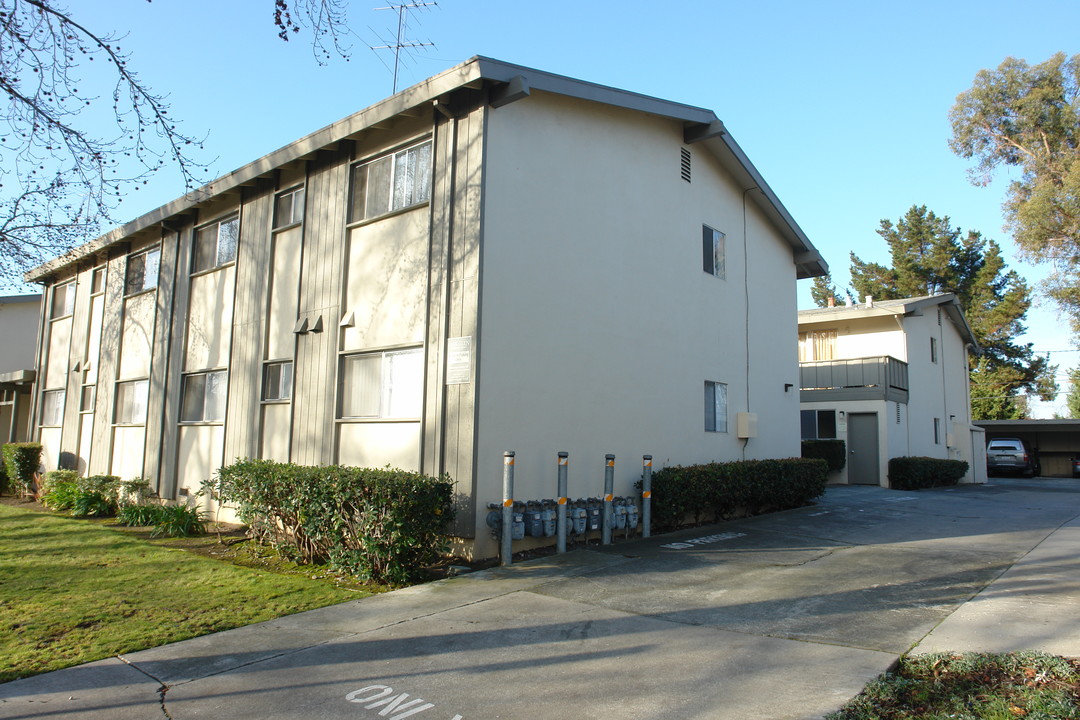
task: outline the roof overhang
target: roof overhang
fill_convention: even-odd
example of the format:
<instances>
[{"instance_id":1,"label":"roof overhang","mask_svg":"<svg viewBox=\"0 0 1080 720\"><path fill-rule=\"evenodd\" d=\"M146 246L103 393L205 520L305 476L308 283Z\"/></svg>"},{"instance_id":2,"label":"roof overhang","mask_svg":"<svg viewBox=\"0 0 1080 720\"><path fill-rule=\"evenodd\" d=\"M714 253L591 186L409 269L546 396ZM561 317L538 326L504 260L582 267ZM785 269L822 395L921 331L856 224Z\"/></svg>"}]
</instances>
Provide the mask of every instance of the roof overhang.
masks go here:
<instances>
[{"instance_id":1,"label":"roof overhang","mask_svg":"<svg viewBox=\"0 0 1080 720\"><path fill-rule=\"evenodd\" d=\"M855 318L864 318L898 316L920 316L926 308L941 307L957 329L964 342L972 347L974 352L981 352L971 329L963 314L958 298L952 293L944 293L936 295L890 301L881 301L850 306L842 305L831 308L822 308L798 311L798 322L800 326L805 325L835 322Z\"/></svg>"},{"instance_id":2,"label":"roof overhang","mask_svg":"<svg viewBox=\"0 0 1080 720\"><path fill-rule=\"evenodd\" d=\"M220 195L252 186L278 168L314 157L319 151L335 147L399 116L416 116L429 111L453 113L453 94L461 90L486 91L488 104L496 108L526 97L535 89L682 121L685 143L704 145L739 183L748 199L756 205L791 246L798 279L825 275L829 266L712 111L482 57L476 56L254 161L24 274L26 282L43 282L59 270L176 217L186 215Z\"/></svg>"}]
</instances>

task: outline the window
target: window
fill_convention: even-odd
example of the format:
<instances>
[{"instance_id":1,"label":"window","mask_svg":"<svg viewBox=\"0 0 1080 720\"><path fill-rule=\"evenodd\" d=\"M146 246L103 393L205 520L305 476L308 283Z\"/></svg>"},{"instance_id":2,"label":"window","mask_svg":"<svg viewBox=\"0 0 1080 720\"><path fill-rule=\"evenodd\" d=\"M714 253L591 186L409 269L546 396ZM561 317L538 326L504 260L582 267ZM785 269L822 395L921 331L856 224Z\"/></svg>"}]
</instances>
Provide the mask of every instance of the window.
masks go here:
<instances>
[{"instance_id":1,"label":"window","mask_svg":"<svg viewBox=\"0 0 1080 720\"><path fill-rule=\"evenodd\" d=\"M64 390L51 390L43 392L41 418L40 424L43 426L62 426L63 414L66 394Z\"/></svg>"},{"instance_id":2,"label":"window","mask_svg":"<svg viewBox=\"0 0 1080 720\"><path fill-rule=\"evenodd\" d=\"M180 422L219 422L225 420L226 398L227 370L207 372L184 375L182 405Z\"/></svg>"},{"instance_id":3,"label":"window","mask_svg":"<svg viewBox=\"0 0 1080 720\"><path fill-rule=\"evenodd\" d=\"M106 268L103 266L94 269L91 278L91 294L96 294L104 292L105 288Z\"/></svg>"},{"instance_id":4,"label":"window","mask_svg":"<svg viewBox=\"0 0 1080 720\"><path fill-rule=\"evenodd\" d=\"M52 300L50 308L50 319L56 319L72 315L74 311L75 291L76 286L74 281L54 286L52 292Z\"/></svg>"},{"instance_id":5,"label":"window","mask_svg":"<svg viewBox=\"0 0 1080 720\"><path fill-rule=\"evenodd\" d=\"M703 226L703 271L722 279L725 278L726 271L725 260L725 234L708 226Z\"/></svg>"},{"instance_id":6,"label":"window","mask_svg":"<svg viewBox=\"0 0 1080 720\"><path fill-rule=\"evenodd\" d=\"M836 439L836 410L802 410L800 414L802 439Z\"/></svg>"},{"instance_id":7,"label":"window","mask_svg":"<svg viewBox=\"0 0 1080 720\"><path fill-rule=\"evenodd\" d=\"M264 367L263 384L263 401L270 401L287 400L291 398L291 392L293 364L290 360L283 362L274 362L266 363Z\"/></svg>"},{"instance_id":8,"label":"window","mask_svg":"<svg viewBox=\"0 0 1080 720\"><path fill-rule=\"evenodd\" d=\"M353 222L371 218L428 201L430 197L431 145L429 141L357 166L353 167L349 221Z\"/></svg>"},{"instance_id":9,"label":"window","mask_svg":"<svg viewBox=\"0 0 1080 720\"><path fill-rule=\"evenodd\" d=\"M705 381L704 385L705 393L705 430L711 432L727 432L727 385L724 383Z\"/></svg>"},{"instance_id":10,"label":"window","mask_svg":"<svg viewBox=\"0 0 1080 720\"><path fill-rule=\"evenodd\" d=\"M146 419L148 392L148 380L136 380L134 381L120 382L116 383L116 405L114 417L114 423L120 425L133 425L144 424Z\"/></svg>"},{"instance_id":11,"label":"window","mask_svg":"<svg viewBox=\"0 0 1080 720\"><path fill-rule=\"evenodd\" d=\"M936 363L938 362L937 339L931 336L930 341L930 350L931 362Z\"/></svg>"},{"instance_id":12,"label":"window","mask_svg":"<svg viewBox=\"0 0 1080 720\"><path fill-rule=\"evenodd\" d=\"M92 385L84 385L81 390L79 413L91 413L95 410L96 390L96 386Z\"/></svg>"},{"instance_id":13,"label":"window","mask_svg":"<svg viewBox=\"0 0 1080 720\"><path fill-rule=\"evenodd\" d=\"M157 287L160 265L160 248L155 248L144 252L129 256L127 264L125 282L125 295L131 295Z\"/></svg>"},{"instance_id":14,"label":"window","mask_svg":"<svg viewBox=\"0 0 1080 720\"><path fill-rule=\"evenodd\" d=\"M940 431L940 418L933 418L933 424L934 444L941 444Z\"/></svg>"},{"instance_id":15,"label":"window","mask_svg":"<svg viewBox=\"0 0 1080 720\"><path fill-rule=\"evenodd\" d=\"M209 270L232 262L236 259L239 228L239 216L234 216L203 227L196 231L192 273L197 273Z\"/></svg>"},{"instance_id":16,"label":"window","mask_svg":"<svg viewBox=\"0 0 1080 720\"><path fill-rule=\"evenodd\" d=\"M407 350L347 356L343 358L341 413L342 418L418 418L422 411L423 387L423 349L417 348Z\"/></svg>"},{"instance_id":17,"label":"window","mask_svg":"<svg viewBox=\"0 0 1080 720\"><path fill-rule=\"evenodd\" d=\"M297 224L302 222L304 214L305 189L301 187L280 194L276 197L275 206L273 228L277 229Z\"/></svg>"},{"instance_id":18,"label":"window","mask_svg":"<svg viewBox=\"0 0 1080 720\"><path fill-rule=\"evenodd\" d=\"M831 360L836 359L837 329L803 332L799 333L799 362Z\"/></svg>"}]
</instances>

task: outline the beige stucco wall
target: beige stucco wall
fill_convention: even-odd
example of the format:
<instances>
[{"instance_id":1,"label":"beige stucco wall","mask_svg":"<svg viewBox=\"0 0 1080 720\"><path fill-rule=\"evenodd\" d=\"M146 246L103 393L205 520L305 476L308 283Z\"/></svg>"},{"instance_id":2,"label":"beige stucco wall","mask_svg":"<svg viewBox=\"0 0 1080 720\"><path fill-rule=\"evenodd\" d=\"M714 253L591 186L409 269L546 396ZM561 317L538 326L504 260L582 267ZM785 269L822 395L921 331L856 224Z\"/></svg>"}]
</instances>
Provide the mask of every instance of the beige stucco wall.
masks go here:
<instances>
[{"instance_id":1,"label":"beige stucco wall","mask_svg":"<svg viewBox=\"0 0 1080 720\"><path fill-rule=\"evenodd\" d=\"M34 368L41 307L41 298L37 295L32 296L0 297L0 333L4 340L0 345L0 373Z\"/></svg>"},{"instance_id":2,"label":"beige stucco wall","mask_svg":"<svg viewBox=\"0 0 1080 720\"><path fill-rule=\"evenodd\" d=\"M499 501L503 450L517 451L515 496L523 500L555 496L556 452L570 452L569 493L575 497L601 495L605 453L616 454L616 494L629 494L640 475L643 454L653 454L655 466L742 458L745 444L735 434L736 412L747 410L747 375L750 382L750 410L758 414L759 436L745 443L746 458L797 456L798 452L798 390L785 392L784 383L796 383L795 271L789 247L774 236L749 203L745 213L751 262L746 267L743 246L743 194L701 147L693 147L693 182L688 184L678 176L683 128L677 123L535 92L529 99L489 112L482 254L478 423L478 526L482 528L486 502ZM704 381L728 383L728 433L704 432ZM702 224L726 232L726 280L702 272ZM747 362L747 299L749 303L749 369Z\"/></svg>"},{"instance_id":3,"label":"beige stucco wall","mask_svg":"<svg viewBox=\"0 0 1080 720\"><path fill-rule=\"evenodd\" d=\"M124 302L122 334L118 380L140 379L149 377L152 357L151 350L154 337L154 325L156 302L156 291L149 291L127 298Z\"/></svg>"}]
</instances>

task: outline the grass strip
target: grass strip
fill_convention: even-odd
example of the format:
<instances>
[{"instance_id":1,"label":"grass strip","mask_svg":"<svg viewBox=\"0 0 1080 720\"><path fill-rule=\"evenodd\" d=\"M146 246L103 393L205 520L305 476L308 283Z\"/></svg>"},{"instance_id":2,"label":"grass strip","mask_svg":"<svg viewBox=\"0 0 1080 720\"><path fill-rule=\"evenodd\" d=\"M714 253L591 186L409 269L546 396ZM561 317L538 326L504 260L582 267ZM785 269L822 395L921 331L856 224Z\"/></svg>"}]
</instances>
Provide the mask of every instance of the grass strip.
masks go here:
<instances>
[{"instance_id":1,"label":"grass strip","mask_svg":"<svg viewBox=\"0 0 1080 720\"><path fill-rule=\"evenodd\" d=\"M1033 720L1060 720L1080 718L1080 666L1075 660L1032 651L1003 654L971 653L938 653L904 657L895 672L885 674L868 684L861 693L837 712L826 716L826 720L1010 720L1018 718Z\"/></svg>"},{"instance_id":2,"label":"grass strip","mask_svg":"<svg viewBox=\"0 0 1080 720\"><path fill-rule=\"evenodd\" d=\"M0 682L67 667L358 598L371 594L298 575L285 575L238 566L155 544L93 522L63 518L0 504Z\"/></svg>"}]
</instances>

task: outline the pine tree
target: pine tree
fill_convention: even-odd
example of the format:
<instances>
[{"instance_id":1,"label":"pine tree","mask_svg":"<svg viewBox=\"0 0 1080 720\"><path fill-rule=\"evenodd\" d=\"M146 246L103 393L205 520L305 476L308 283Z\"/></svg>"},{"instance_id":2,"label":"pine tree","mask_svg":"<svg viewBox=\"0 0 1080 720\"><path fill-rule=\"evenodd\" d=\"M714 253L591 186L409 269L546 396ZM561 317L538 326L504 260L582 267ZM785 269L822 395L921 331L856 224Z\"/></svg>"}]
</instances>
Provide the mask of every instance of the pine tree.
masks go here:
<instances>
[{"instance_id":1,"label":"pine tree","mask_svg":"<svg viewBox=\"0 0 1080 720\"><path fill-rule=\"evenodd\" d=\"M924 206L912 206L895 225L889 220L882 220L878 232L890 248L891 266L862 261L855 253L850 254L852 287L857 297L869 295L877 299L896 299L946 293L956 295L981 352L971 359L972 415L974 419L1017 419L1027 416L1027 402L1022 393L1035 394L1047 401L1055 398L1054 368L1033 352L1031 344L1017 344L1014 339L1025 331L1023 320L1031 304L1031 290L1015 270L1007 270L998 244L975 231L964 232L951 226L949 216L939 217Z\"/></svg>"}]
</instances>

